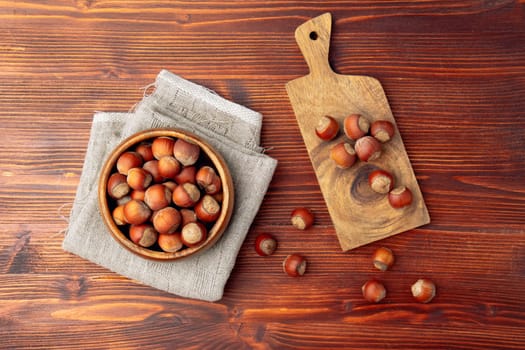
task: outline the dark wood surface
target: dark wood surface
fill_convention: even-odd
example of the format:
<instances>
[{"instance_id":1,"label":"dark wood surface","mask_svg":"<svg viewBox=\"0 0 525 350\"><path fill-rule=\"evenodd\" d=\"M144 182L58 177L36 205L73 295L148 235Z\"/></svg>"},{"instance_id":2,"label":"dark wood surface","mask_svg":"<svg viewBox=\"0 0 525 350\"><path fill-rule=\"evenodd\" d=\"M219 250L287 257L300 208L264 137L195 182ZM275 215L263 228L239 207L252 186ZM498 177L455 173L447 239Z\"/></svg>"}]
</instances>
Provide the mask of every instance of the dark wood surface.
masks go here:
<instances>
[{"instance_id":1,"label":"dark wood surface","mask_svg":"<svg viewBox=\"0 0 525 350\"><path fill-rule=\"evenodd\" d=\"M525 348L525 175L525 1L359 1L297 2L275 1L202 2L196 1L0 1L0 310L0 348L193 348L197 349L362 348L455 348L462 349ZM279 163L273 182L241 250L221 302L214 303L184 299L147 287L63 251L60 245L78 183L94 111L128 111L142 96L142 88L152 82L162 67L215 90L224 97L264 113L262 143ZM303 21L329 11L334 16L330 60L335 72L373 76L382 82L433 221L427 225L345 253L340 248L284 88L286 82L307 74L306 65L292 33ZM438 296L427 306L411 301L409 285L421 276L432 278L438 285ZM310 262L306 276L295 280L281 272L281 260L291 252L302 252ZM363 301L359 287L371 277L381 278L388 290L388 298L375 306ZM289 223L289 214L295 206L308 206L316 213L316 225L308 232L296 232ZM375 248L384 245L394 250L398 260L390 272L380 273L373 269L370 257ZM274 257L258 258L252 249L256 235L262 232L273 233L281 243Z\"/></svg>"}]
</instances>

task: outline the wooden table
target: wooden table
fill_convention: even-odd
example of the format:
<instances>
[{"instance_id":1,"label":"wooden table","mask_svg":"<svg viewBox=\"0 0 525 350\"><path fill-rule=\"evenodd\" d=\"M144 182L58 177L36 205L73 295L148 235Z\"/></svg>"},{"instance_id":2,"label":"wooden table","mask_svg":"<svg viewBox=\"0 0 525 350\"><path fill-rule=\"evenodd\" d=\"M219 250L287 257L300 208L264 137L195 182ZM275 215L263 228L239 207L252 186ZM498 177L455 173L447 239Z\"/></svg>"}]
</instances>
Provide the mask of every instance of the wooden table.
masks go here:
<instances>
[{"instance_id":1,"label":"wooden table","mask_svg":"<svg viewBox=\"0 0 525 350\"><path fill-rule=\"evenodd\" d=\"M282 348L462 348L525 348L525 155L525 1L413 1L267 2L263 1L207 2L57 0L53 1L0 1L0 216L0 348L193 348L197 349ZM163 67L264 114L262 144L279 163L273 182L241 250L221 302L213 303L184 299L144 286L61 250L61 244L80 175L94 111L128 111L142 96L143 90ZM331 12L334 20L330 60L337 73L360 74L377 77L383 84L433 221L428 225L343 253L339 245L284 88L285 83L307 73L307 67L292 35L297 25L324 12ZM423 275L438 283L438 296L428 305L415 303L409 293L410 284ZM280 262L291 252L302 252L309 260L307 275L294 279L283 275ZM363 301L360 288L366 279L381 278L388 290L388 297L378 305ZM297 206L309 206L316 214L315 227L302 233L290 227L289 214ZM381 245L393 249L398 259L392 270L382 274L371 266L371 253ZM273 233L281 243L275 255L264 259L253 253L254 237L263 232Z\"/></svg>"}]
</instances>

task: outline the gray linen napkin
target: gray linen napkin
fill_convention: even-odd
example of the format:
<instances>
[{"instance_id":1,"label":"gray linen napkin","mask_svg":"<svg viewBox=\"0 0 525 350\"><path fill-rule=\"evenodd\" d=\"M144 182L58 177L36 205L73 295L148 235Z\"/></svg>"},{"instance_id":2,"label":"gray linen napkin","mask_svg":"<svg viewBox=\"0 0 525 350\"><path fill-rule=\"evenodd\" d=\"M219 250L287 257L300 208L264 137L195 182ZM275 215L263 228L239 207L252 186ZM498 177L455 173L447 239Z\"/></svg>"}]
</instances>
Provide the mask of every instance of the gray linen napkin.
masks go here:
<instances>
[{"instance_id":1,"label":"gray linen napkin","mask_svg":"<svg viewBox=\"0 0 525 350\"><path fill-rule=\"evenodd\" d=\"M70 217L69 225L63 243L64 249L122 275L154 287L180 296L216 302L222 298L225 285L235 264L236 257L267 190L278 162L263 153L259 144L262 116L256 112L222 98L205 88L164 70L159 73L155 83L155 91L140 102L133 113L95 113L83 169ZM97 203L98 177L102 166L112 149L124 139L138 131L158 127L171 127L190 131L203 138L223 156L229 167L235 187L235 206L231 221L223 236L214 246L202 253L177 262L156 262L137 257L119 245L111 236L102 220Z\"/></svg>"}]
</instances>

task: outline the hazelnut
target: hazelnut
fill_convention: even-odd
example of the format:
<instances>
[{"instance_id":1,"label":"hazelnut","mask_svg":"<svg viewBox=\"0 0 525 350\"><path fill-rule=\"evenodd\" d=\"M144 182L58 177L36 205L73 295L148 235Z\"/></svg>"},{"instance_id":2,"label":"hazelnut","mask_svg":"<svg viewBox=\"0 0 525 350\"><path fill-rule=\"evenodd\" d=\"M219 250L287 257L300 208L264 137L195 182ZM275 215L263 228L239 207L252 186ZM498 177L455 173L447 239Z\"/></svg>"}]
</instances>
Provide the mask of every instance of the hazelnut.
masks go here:
<instances>
[{"instance_id":1,"label":"hazelnut","mask_svg":"<svg viewBox=\"0 0 525 350\"><path fill-rule=\"evenodd\" d=\"M376 169L370 173L368 178L371 189L375 192L382 194L386 194L393 189L394 184L394 180L392 175L388 172L384 170L380 169Z\"/></svg>"},{"instance_id":2,"label":"hazelnut","mask_svg":"<svg viewBox=\"0 0 525 350\"><path fill-rule=\"evenodd\" d=\"M199 157L200 153L200 147L196 144L187 141L182 139L178 139L174 145L173 154L176 159L184 166L188 166L192 165L196 163Z\"/></svg>"},{"instance_id":3,"label":"hazelnut","mask_svg":"<svg viewBox=\"0 0 525 350\"><path fill-rule=\"evenodd\" d=\"M164 177L160 174L159 169L158 160L154 159L155 160L146 161L148 162L144 163L143 168L151 174L153 179L153 182L157 183L161 183L164 179Z\"/></svg>"},{"instance_id":4,"label":"hazelnut","mask_svg":"<svg viewBox=\"0 0 525 350\"><path fill-rule=\"evenodd\" d=\"M184 244L189 247L194 247L199 245L205 241L207 237L207 231L204 225L198 222L194 223L190 223L186 225L182 228L181 234L181 238Z\"/></svg>"},{"instance_id":5,"label":"hazelnut","mask_svg":"<svg viewBox=\"0 0 525 350\"><path fill-rule=\"evenodd\" d=\"M367 301L376 303L380 301L385 298L386 294L386 290L383 284L376 280L373 279L366 282L362 287L362 292L363 296Z\"/></svg>"},{"instance_id":6,"label":"hazelnut","mask_svg":"<svg viewBox=\"0 0 525 350\"><path fill-rule=\"evenodd\" d=\"M168 180L168 181L163 182L162 184L172 191L177 187L177 183L176 183L173 181Z\"/></svg>"},{"instance_id":7,"label":"hazelnut","mask_svg":"<svg viewBox=\"0 0 525 350\"><path fill-rule=\"evenodd\" d=\"M273 236L269 234L265 233L258 235L255 241L255 250L258 255L263 256L267 256L272 255L275 251L277 247L277 242Z\"/></svg>"},{"instance_id":8,"label":"hazelnut","mask_svg":"<svg viewBox=\"0 0 525 350\"><path fill-rule=\"evenodd\" d=\"M356 159L356 154L354 148L348 143L344 142L340 142L334 146L330 150L330 158L336 163L337 167L344 169L351 167L355 163Z\"/></svg>"},{"instance_id":9,"label":"hazelnut","mask_svg":"<svg viewBox=\"0 0 525 350\"><path fill-rule=\"evenodd\" d=\"M170 137L162 136L154 139L152 143L152 152L154 156L157 160L165 156L172 156L173 154L173 147L174 149L175 140Z\"/></svg>"},{"instance_id":10,"label":"hazelnut","mask_svg":"<svg viewBox=\"0 0 525 350\"><path fill-rule=\"evenodd\" d=\"M126 222L132 224L141 224L147 221L151 214L151 210L143 201L137 200L132 199L124 205L124 214Z\"/></svg>"},{"instance_id":11,"label":"hazelnut","mask_svg":"<svg viewBox=\"0 0 525 350\"><path fill-rule=\"evenodd\" d=\"M207 222L212 222L217 220L221 212L221 207L219 203L210 195L204 195L202 199L196 204L194 208L196 216L200 221Z\"/></svg>"},{"instance_id":12,"label":"hazelnut","mask_svg":"<svg viewBox=\"0 0 525 350\"><path fill-rule=\"evenodd\" d=\"M107 191L109 196L115 199L119 199L125 196L130 192L130 188L127 182L125 175L118 173L113 173L109 178L107 184Z\"/></svg>"},{"instance_id":13,"label":"hazelnut","mask_svg":"<svg viewBox=\"0 0 525 350\"><path fill-rule=\"evenodd\" d=\"M412 203L412 192L408 188L404 186L400 186L395 188L389 192L388 196L388 200L390 204L393 208L402 208L408 206Z\"/></svg>"},{"instance_id":14,"label":"hazelnut","mask_svg":"<svg viewBox=\"0 0 525 350\"><path fill-rule=\"evenodd\" d=\"M287 256L283 262L283 269L285 273L292 277L296 277L304 275L306 271L307 262L305 258L298 254L292 254Z\"/></svg>"},{"instance_id":15,"label":"hazelnut","mask_svg":"<svg viewBox=\"0 0 525 350\"><path fill-rule=\"evenodd\" d=\"M129 170L133 168L137 168L142 166L143 162L142 157L138 153L129 151L121 154L117 160L116 165L118 172L124 175L127 175Z\"/></svg>"},{"instance_id":16,"label":"hazelnut","mask_svg":"<svg viewBox=\"0 0 525 350\"><path fill-rule=\"evenodd\" d=\"M209 166L202 166L196 174L196 181L199 186L207 193L212 194L218 193L222 188L221 180L213 168Z\"/></svg>"},{"instance_id":17,"label":"hazelnut","mask_svg":"<svg viewBox=\"0 0 525 350\"><path fill-rule=\"evenodd\" d=\"M387 142L393 137L394 133L394 126L390 121L384 120L377 120L371 124L370 131L371 135L383 143Z\"/></svg>"},{"instance_id":18,"label":"hazelnut","mask_svg":"<svg viewBox=\"0 0 525 350\"><path fill-rule=\"evenodd\" d=\"M224 198L224 194L223 192L219 192L217 193L216 193L212 195L215 200L219 203L222 203Z\"/></svg>"},{"instance_id":19,"label":"hazelnut","mask_svg":"<svg viewBox=\"0 0 525 350\"><path fill-rule=\"evenodd\" d=\"M381 154L381 144L378 140L373 137L369 136L365 136L358 139L355 144L354 148L357 155L359 159L365 162L371 161L375 160L379 158Z\"/></svg>"},{"instance_id":20,"label":"hazelnut","mask_svg":"<svg viewBox=\"0 0 525 350\"><path fill-rule=\"evenodd\" d=\"M156 243L158 236L158 232L149 224L139 224L137 225L131 225L129 229L129 234L130 238L134 243L139 245L143 247L150 247Z\"/></svg>"},{"instance_id":21,"label":"hazelnut","mask_svg":"<svg viewBox=\"0 0 525 350\"><path fill-rule=\"evenodd\" d=\"M180 210L181 218L181 226L183 227L187 224L191 222L197 222L197 217L194 211L195 210L184 208Z\"/></svg>"},{"instance_id":22,"label":"hazelnut","mask_svg":"<svg viewBox=\"0 0 525 350\"><path fill-rule=\"evenodd\" d=\"M157 242L161 249L166 252L173 253L178 251L182 249L183 245L183 242L182 242L180 233L175 233L171 234L159 234Z\"/></svg>"},{"instance_id":23,"label":"hazelnut","mask_svg":"<svg viewBox=\"0 0 525 350\"><path fill-rule=\"evenodd\" d=\"M143 190L133 190L130 194L130 198L144 201L145 195L145 191Z\"/></svg>"},{"instance_id":24,"label":"hazelnut","mask_svg":"<svg viewBox=\"0 0 525 350\"><path fill-rule=\"evenodd\" d=\"M436 286L431 280L427 279L418 279L411 287L411 291L414 298L419 302L423 303L427 303L431 301L435 297L436 291Z\"/></svg>"},{"instance_id":25,"label":"hazelnut","mask_svg":"<svg viewBox=\"0 0 525 350\"><path fill-rule=\"evenodd\" d=\"M113 210L112 215L114 221L116 225L120 225L119 226L127 224L124 214L124 205L119 205Z\"/></svg>"},{"instance_id":26,"label":"hazelnut","mask_svg":"<svg viewBox=\"0 0 525 350\"><path fill-rule=\"evenodd\" d=\"M172 192L165 186L161 184L154 184L148 188L145 192L144 198L144 202L152 209L150 210L156 211L166 207L170 204L171 200Z\"/></svg>"},{"instance_id":27,"label":"hazelnut","mask_svg":"<svg viewBox=\"0 0 525 350\"><path fill-rule=\"evenodd\" d=\"M367 134L369 130L370 126L370 122L364 117L359 114L352 114L344 118L344 132L347 137L353 140L357 140Z\"/></svg>"},{"instance_id":28,"label":"hazelnut","mask_svg":"<svg viewBox=\"0 0 525 350\"><path fill-rule=\"evenodd\" d=\"M377 269L381 271L385 271L391 267L393 265L394 261L394 256L392 250L388 248L384 247L380 247L374 252L373 257L373 264Z\"/></svg>"},{"instance_id":29,"label":"hazelnut","mask_svg":"<svg viewBox=\"0 0 525 350\"><path fill-rule=\"evenodd\" d=\"M184 207L185 208L194 206L200 198L200 192L197 186L191 183L184 183L177 186L173 192L172 199L174 204L180 207Z\"/></svg>"},{"instance_id":30,"label":"hazelnut","mask_svg":"<svg viewBox=\"0 0 525 350\"><path fill-rule=\"evenodd\" d=\"M187 166L182 169L173 179L174 179L176 183L180 184L187 183L191 183L195 184L196 182L195 178L196 174L196 168L193 166Z\"/></svg>"},{"instance_id":31,"label":"hazelnut","mask_svg":"<svg viewBox=\"0 0 525 350\"><path fill-rule=\"evenodd\" d=\"M162 177L172 179L180 172L181 168L181 166L179 162L172 156L163 156L165 157L161 157L158 161L158 167L159 173Z\"/></svg>"},{"instance_id":32,"label":"hazelnut","mask_svg":"<svg viewBox=\"0 0 525 350\"><path fill-rule=\"evenodd\" d=\"M154 212L152 216L152 220L154 228L160 233L165 234L170 234L175 232L180 225L181 220L181 216L178 210L169 206Z\"/></svg>"},{"instance_id":33,"label":"hazelnut","mask_svg":"<svg viewBox=\"0 0 525 350\"><path fill-rule=\"evenodd\" d=\"M153 179L151 174L142 168L133 168L128 171L127 182L130 187L135 190L145 190L151 183Z\"/></svg>"},{"instance_id":34,"label":"hazelnut","mask_svg":"<svg viewBox=\"0 0 525 350\"><path fill-rule=\"evenodd\" d=\"M150 142L143 142L136 146L135 151L136 152L141 155L142 158L144 162L147 162L153 160L154 158L152 150L152 146Z\"/></svg>"},{"instance_id":35,"label":"hazelnut","mask_svg":"<svg viewBox=\"0 0 525 350\"><path fill-rule=\"evenodd\" d=\"M322 117L319 121L316 127L315 131L317 136L321 139L327 141L331 140L336 137L339 131L339 125L337 121L332 117L327 115Z\"/></svg>"},{"instance_id":36,"label":"hazelnut","mask_svg":"<svg viewBox=\"0 0 525 350\"><path fill-rule=\"evenodd\" d=\"M127 195L121 198L117 199L116 203L118 204L116 205L123 205L130 201L132 199L131 196L132 195Z\"/></svg>"},{"instance_id":37,"label":"hazelnut","mask_svg":"<svg viewBox=\"0 0 525 350\"><path fill-rule=\"evenodd\" d=\"M313 225L314 220L314 216L312 212L307 208L303 207L300 207L293 210L291 215L291 219L292 225L296 228L301 230L305 230L309 228Z\"/></svg>"}]
</instances>

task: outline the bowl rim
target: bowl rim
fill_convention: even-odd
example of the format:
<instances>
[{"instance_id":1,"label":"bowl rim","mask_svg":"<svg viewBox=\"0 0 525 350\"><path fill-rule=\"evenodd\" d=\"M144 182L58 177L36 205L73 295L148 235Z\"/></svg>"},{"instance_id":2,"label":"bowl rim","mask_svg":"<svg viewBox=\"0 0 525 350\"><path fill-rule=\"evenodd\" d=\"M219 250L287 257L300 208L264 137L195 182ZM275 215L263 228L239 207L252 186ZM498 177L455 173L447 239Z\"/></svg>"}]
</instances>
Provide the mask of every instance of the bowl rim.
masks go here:
<instances>
[{"instance_id":1,"label":"bowl rim","mask_svg":"<svg viewBox=\"0 0 525 350\"><path fill-rule=\"evenodd\" d=\"M154 128L138 132L125 139L113 149L105 162L99 175L98 194L98 206L104 222L108 228L112 237L123 247L141 257L158 261L175 261L203 252L215 244L223 234L229 224L234 209L234 191L233 182L230 171L222 155L209 144L196 135L185 130L174 128ZM114 222L107 198L107 184L109 177L113 172L118 158L122 153L141 142L162 136L169 136L197 144L212 162L221 179L223 191L223 197L220 216L209 231L206 241L195 247L189 247L173 253L153 250L139 246L129 239Z\"/></svg>"}]
</instances>

